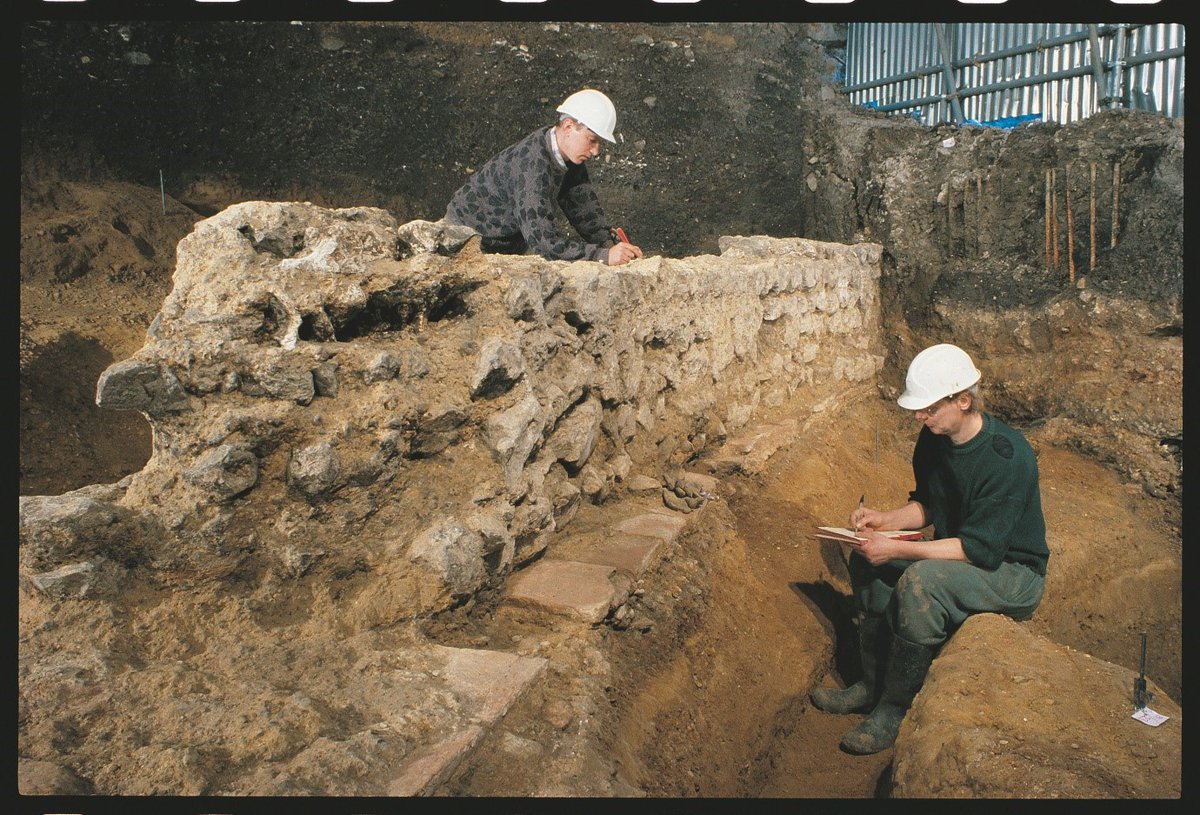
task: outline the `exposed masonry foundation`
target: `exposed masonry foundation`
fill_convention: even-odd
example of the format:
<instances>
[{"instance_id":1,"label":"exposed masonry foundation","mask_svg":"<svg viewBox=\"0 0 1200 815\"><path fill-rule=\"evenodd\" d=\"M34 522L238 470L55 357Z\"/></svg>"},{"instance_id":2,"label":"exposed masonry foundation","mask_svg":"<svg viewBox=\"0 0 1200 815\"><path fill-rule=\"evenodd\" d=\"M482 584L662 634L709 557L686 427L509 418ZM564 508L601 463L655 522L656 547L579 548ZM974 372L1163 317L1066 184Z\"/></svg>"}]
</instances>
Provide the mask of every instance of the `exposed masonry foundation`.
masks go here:
<instances>
[{"instance_id":1,"label":"exposed masonry foundation","mask_svg":"<svg viewBox=\"0 0 1200 815\"><path fill-rule=\"evenodd\" d=\"M291 586L309 585L337 597L338 623L354 632L417 617L463 602L539 555L585 501L603 503L634 477L664 479L778 409L818 411L873 383L882 363L879 310L880 247L761 237L724 237L719 256L643 259L625 267L481 254L471 237L425 221L398 225L386 211L367 208L328 210L308 204L249 202L204 220L179 245L174 285L138 354L107 369L97 387L100 406L141 410L154 427L154 453L144 469L120 483L61 496L22 498L21 574L33 590L101 596L118 591L133 569L176 586L230 577L286 597Z\"/></svg>"}]
</instances>

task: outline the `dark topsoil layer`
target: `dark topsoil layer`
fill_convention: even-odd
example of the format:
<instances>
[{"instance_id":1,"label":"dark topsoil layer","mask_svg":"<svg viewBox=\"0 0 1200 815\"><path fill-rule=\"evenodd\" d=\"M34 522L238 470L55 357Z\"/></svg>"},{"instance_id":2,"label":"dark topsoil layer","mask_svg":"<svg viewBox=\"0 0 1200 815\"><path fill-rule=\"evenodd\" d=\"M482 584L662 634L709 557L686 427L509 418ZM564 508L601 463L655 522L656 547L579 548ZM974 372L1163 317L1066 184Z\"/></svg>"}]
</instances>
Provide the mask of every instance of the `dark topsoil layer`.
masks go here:
<instances>
[{"instance_id":1,"label":"dark topsoil layer","mask_svg":"<svg viewBox=\"0 0 1200 815\"><path fill-rule=\"evenodd\" d=\"M1161 117L1120 112L1094 117L1080 126L1030 125L1009 133L983 128L927 127L846 106L832 83L843 44L840 26L773 23L519 23L57 22L29 24L22 29L22 131L26 180L45 155L76 179L108 176L154 187L205 216L243 199L306 200L330 206L381 206L403 221L438 218L455 188L488 157L542 123L553 121L558 101L581 86L601 87L618 105L618 142L590 166L606 210L649 253L679 256L715 252L720 235L757 234L882 242L896 273L885 280L885 293L909 319L922 319L930 294L1000 305L1042 303L1067 286L1065 178L1071 176L1076 264L1094 288L1163 304L1182 297L1182 124ZM1044 242L1044 176L1057 169L1061 256L1048 270ZM1138 206L1120 211L1117 247L1111 247L1112 169L1119 164L1120 197ZM1097 266L1089 272L1091 164L1097 164Z\"/></svg>"}]
</instances>

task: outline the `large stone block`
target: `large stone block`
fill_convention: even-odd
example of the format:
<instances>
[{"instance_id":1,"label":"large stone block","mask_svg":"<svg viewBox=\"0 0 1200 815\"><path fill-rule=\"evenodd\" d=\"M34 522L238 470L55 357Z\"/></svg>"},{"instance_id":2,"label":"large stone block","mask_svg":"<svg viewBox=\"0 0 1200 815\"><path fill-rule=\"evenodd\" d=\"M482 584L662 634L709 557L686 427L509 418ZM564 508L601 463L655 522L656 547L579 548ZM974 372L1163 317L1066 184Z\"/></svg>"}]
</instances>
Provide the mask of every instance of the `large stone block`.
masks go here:
<instances>
[{"instance_id":1,"label":"large stone block","mask_svg":"<svg viewBox=\"0 0 1200 815\"><path fill-rule=\"evenodd\" d=\"M526 366L521 350L514 342L500 338L490 338L481 349L470 384L471 399L488 399L497 397L509 391L525 374Z\"/></svg>"},{"instance_id":2,"label":"large stone block","mask_svg":"<svg viewBox=\"0 0 1200 815\"><path fill-rule=\"evenodd\" d=\"M523 399L504 411L491 415L486 421L485 438L492 452L504 471L510 492L517 492L522 470L534 448L541 440L544 422L539 401L531 394L527 394Z\"/></svg>"},{"instance_id":3,"label":"large stone block","mask_svg":"<svg viewBox=\"0 0 1200 815\"><path fill-rule=\"evenodd\" d=\"M239 445L223 444L203 454L190 466L183 470L184 479L208 492L218 501L228 501L247 492L257 484L259 467L257 457L252 450Z\"/></svg>"},{"instance_id":4,"label":"large stone block","mask_svg":"<svg viewBox=\"0 0 1200 815\"><path fill-rule=\"evenodd\" d=\"M483 557L483 542L480 536L456 520L450 519L420 531L408 547L408 558L428 570L440 583L440 591L452 599L467 596L482 587L485 576Z\"/></svg>"},{"instance_id":5,"label":"large stone block","mask_svg":"<svg viewBox=\"0 0 1200 815\"><path fill-rule=\"evenodd\" d=\"M96 402L99 407L120 410L137 410L153 415L164 414L184 410L189 406L187 395L176 376L165 367L139 359L128 359L109 366L101 375L97 383Z\"/></svg>"},{"instance_id":6,"label":"large stone block","mask_svg":"<svg viewBox=\"0 0 1200 815\"><path fill-rule=\"evenodd\" d=\"M32 572L44 572L100 554L118 558L131 553L137 538L134 515L130 510L107 502L73 494L59 496L20 496L19 504L20 562Z\"/></svg>"}]
</instances>

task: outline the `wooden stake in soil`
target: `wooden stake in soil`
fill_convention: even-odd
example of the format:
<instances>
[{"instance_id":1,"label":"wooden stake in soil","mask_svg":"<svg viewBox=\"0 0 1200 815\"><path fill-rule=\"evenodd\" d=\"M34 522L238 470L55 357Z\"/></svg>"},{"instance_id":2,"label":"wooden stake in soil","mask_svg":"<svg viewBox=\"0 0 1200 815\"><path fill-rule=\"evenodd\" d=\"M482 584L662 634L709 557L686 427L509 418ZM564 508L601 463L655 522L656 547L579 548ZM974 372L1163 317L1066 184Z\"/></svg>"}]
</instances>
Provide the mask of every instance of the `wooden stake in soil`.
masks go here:
<instances>
[{"instance_id":1,"label":"wooden stake in soil","mask_svg":"<svg viewBox=\"0 0 1200 815\"><path fill-rule=\"evenodd\" d=\"M983 255L982 226L984 220L983 215L983 187L982 170L976 170L976 215L977 227L975 235L976 245L976 255L979 256Z\"/></svg>"},{"instance_id":2,"label":"wooden stake in soil","mask_svg":"<svg viewBox=\"0 0 1200 815\"><path fill-rule=\"evenodd\" d=\"M1074 241L1073 224L1073 214L1071 206L1070 191L1070 187L1069 164L1064 169L1064 183L1067 229L1067 247L1069 276L1069 280L1072 285L1075 283Z\"/></svg>"},{"instance_id":3,"label":"wooden stake in soil","mask_svg":"<svg viewBox=\"0 0 1200 815\"><path fill-rule=\"evenodd\" d=\"M1096 163L1091 161L1090 168L1091 194L1090 197L1090 244L1089 273L1095 269L1096 261Z\"/></svg>"},{"instance_id":4,"label":"wooden stake in soil","mask_svg":"<svg viewBox=\"0 0 1200 815\"><path fill-rule=\"evenodd\" d=\"M1113 167L1112 196L1111 230L1110 239L1110 248L1115 248L1117 244L1117 239L1119 220L1118 214L1119 208L1120 168L1120 162L1116 162Z\"/></svg>"},{"instance_id":5,"label":"wooden stake in soil","mask_svg":"<svg viewBox=\"0 0 1200 815\"><path fill-rule=\"evenodd\" d=\"M953 209L953 188L952 184L948 179L946 187L946 226L945 249L947 256L952 256L954 244L953 237L953 219L952 215Z\"/></svg>"},{"instance_id":6,"label":"wooden stake in soil","mask_svg":"<svg viewBox=\"0 0 1200 815\"><path fill-rule=\"evenodd\" d=\"M1045 221L1045 236L1044 240L1045 252L1045 263L1047 272L1051 272L1051 228L1050 224L1051 212L1051 172L1048 168L1045 172L1045 199L1044 203Z\"/></svg>"},{"instance_id":7,"label":"wooden stake in soil","mask_svg":"<svg viewBox=\"0 0 1200 815\"><path fill-rule=\"evenodd\" d=\"M1057 209L1057 201L1056 170L1052 168L1050 172L1051 174L1051 191L1052 225L1053 263L1053 269L1056 273L1059 269L1059 235Z\"/></svg>"},{"instance_id":8,"label":"wooden stake in soil","mask_svg":"<svg viewBox=\"0 0 1200 815\"><path fill-rule=\"evenodd\" d=\"M966 256L968 252L968 234L969 234L967 222L968 210L968 194L969 185L964 179L961 197L962 207L962 227L961 250L961 255Z\"/></svg>"}]
</instances>

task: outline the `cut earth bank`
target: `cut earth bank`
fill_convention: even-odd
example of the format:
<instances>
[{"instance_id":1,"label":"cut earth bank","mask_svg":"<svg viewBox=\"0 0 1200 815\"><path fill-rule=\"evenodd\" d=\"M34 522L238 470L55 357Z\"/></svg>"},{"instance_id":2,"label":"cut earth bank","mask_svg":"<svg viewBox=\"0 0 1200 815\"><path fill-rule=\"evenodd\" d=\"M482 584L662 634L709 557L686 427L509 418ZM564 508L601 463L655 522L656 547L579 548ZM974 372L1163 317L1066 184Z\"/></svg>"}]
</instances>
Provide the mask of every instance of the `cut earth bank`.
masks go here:
<instances>
[{"instance_id":1,"label":"cut earth bank","mask_svg":"<svg viewBox=\"0 0 1200 815\"><path fill-rule=\"evenodd\" d=\"M282 197L386 206L405 220L437 214L457 180L447 168L465 156L484 157L505 142L488 121L537 121L546 104L528 74L555 57L565 87L592 80L598 63L612 88L647 88L670 77L628 122L628 149L595 169L612 212L667 255L716 250L717 229L883 245L881 408L852 398L801 434L758 474L700 513L737 577L761 576L762 592L746 592L724 571L712 589L736 592L737 603L673 616L709 584L666 585L647 607L652 629L599 627L562 636L567 650L512 712L499 756L513 756L507 776L481 770L452 784L462 790L606 790L614 755L622 761L627 788L687 793L870 796L885 765L839 755L832 746L853 717L812 717L803 702L808 662L752 670L767 701L737 709L742 689L706 698L677 662L639 697L639 665L658 666L683 643L713 656L733 644L753 659L817 648L810 658L824 670L837 632L834 666L852 678L843 608L837 590L818 604L827 623L814 641L792 583L839 586L836 561L775 563L772 553L811 553L800 529L844 516L846 495L904 494L911 429L901 422L892 448L887 430L905 363L923 344L951 339L977 350L994 410L1031 432L1047 479L1043 492L1062 547L1039 624L1050 641L1136 671L1139 632L1149 631L1148 675L1181 702L1182 242L1183 149L1181 123L1136 114L1106 113L1074 127L1036 126L1012 133L943 127L934 131L847 109L820 77L829 65L804 26L477 26L464 25L334 26L124 27L82 26L65 39L43 30L23 40L23 105L21 307L21 493L54 495L140 471L150 452L150 429L138 413L96 409L92 396L103 369L136 353L171 284L174 249L200 216L246 199ZM286 675L287 659L225 654L209 634L224 622L204 591L128 594L116 605L70 601L50 612L36 598L23 600L22 646L59 650L58 664L35 673L67 687L48 743L65 756L113 702L96 691L99 673L135 661L68 658L80 645L71 626L45 622L69 609L119 625L150 609L141 644L116 639L112 653L155 651ZM1090 777L1111 782L1133 768L1172 770L1172 752L1145 741L1146 727L1134 734L1066 743L987 736L998 757L970 750L929 763L948 796L963 755L1002 778L1022 754L1072 761ZM1044 256L1043 172L1071 164L1077 265L1085 272L1088 167L1099 166L1099 261L1082 290L1064 288L1067 256L1055 270ZM196 118L164 134L151 106L124 110L146 81L209 88L206 72L232 66L247 94L243 116L215 116L203 100L238 109L237 94L190 93ZM244 713L263 756L293 757L322 716L334 716L346 734L361 732L355 710L324 706L311 720L264 689L262 707ZM146 761L160 757L167 791L203 789L238 757L154 750L139 741L150 727L121 734ZM288 86L304 98L255 91L261 78L378 74L371 89L411 89L411 98L369 101L371 116L344 115L359 99L322 80ZM196 163L167 184L189 192L164 207L135 165L159 143L182 144ZM296 113L376 122L379 110L421 122L421 128L386 128L387 147L346 152L369 132L348 139L335 121L287 124ZM991 718L1032 709L1047 738L1079 729L1082 714L1039 691L1031 700L982 707ZM478 600L430 623L441 637L507 616ZM996 693L1031 688L1025 673L993 682L986 671L1034 652L1026 646L979 660L978 673ZM688 738L720 709L756 730L753 738ZM873 447L868 418L875 411L894 466L872 469L844 452ZM645 730L613 728L612 708L681 735L653 740L659 757L640 747ZM244 59L266 33L291 67L283 73ZM556 645L535 620L510 647L534 657ZM181 667L163 687L198 706L206 687ZM1095 701L1126 727L1124 689L1108 697L1071 693L1071 702ZM637 643L634 659L603 660L581 646ZM1120 166L1121 198L1116 245L1109 234L1112 168ZM600 731L628 734L602 751L574 750ZM1029 795L1032 787L1015 781L974 787L1000 795ZM330 636L317 627L302 641L316 659ZM553 696L540 718L520 720L539 692ZM71 765L101 791L113 772ZM525 784L514 773L539 755L548 763ZM466 643L494 648L507 640L501 627ZM689 574L684 554L671 547L661 561ZM295 149L279 163L277 133L290 132ZM405 163L399 194L378 184ZM424 84L449 81L462 106L445 105L447 93ZM710 758L682 761L701 745L724 745ZM346 784L363 769L342 747ZM584 502L569 530L606 505ZM1137 784L1110 783L1111 796L1137 795ZM171 61L172 48L217 58ZM354 175L355 156L384 162ZM131 39L152 64L127 60ZM111 121L112 145L91 127ZM255 737L264 709L276 725ZM718 569L715 560L694 565L698 577ZM60 790L80 781L49 772ZM505 116L460 116L501 106ZM828 773L806 770L828 756ZM89 488L112 499L120 488ZM610 704L606 683L622 695Z\"/></svg>"}]
</instances>

